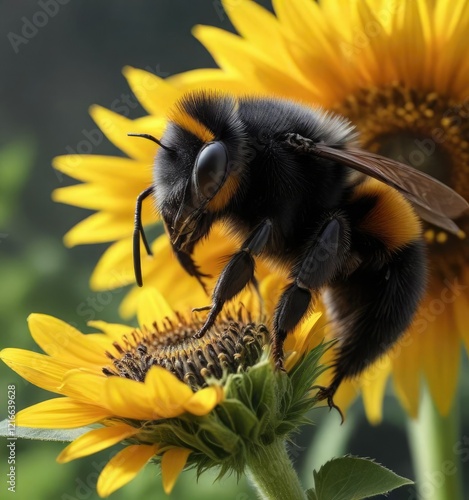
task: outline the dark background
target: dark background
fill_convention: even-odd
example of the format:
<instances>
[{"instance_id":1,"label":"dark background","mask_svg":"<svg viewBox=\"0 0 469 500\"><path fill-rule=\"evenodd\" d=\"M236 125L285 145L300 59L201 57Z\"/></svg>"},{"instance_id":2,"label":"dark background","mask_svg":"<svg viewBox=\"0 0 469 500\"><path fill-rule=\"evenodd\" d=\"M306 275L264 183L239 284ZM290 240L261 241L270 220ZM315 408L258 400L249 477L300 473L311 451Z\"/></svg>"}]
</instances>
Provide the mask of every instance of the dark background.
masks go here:
<instances>
[{"instance_id":1,"label":"dark background","mask_svg":"<svg viewBox=\"0 0 469 500\"><path fill-rule=\"evenodd\" d=\"M95 245L64 249L61 240L64 233L88 214L85 210L52 203L50 193L54 189L74 182L53 171L51 157L75 150L87 133L96 127L86 111L93 102L110 108L116 100L132 96L121 71L125 65L145 68L164 76L195 68L213 66L212 58L190 34L191 27L198 23L214 25L230 30L231 26L218 1L118 0L106 2L82 2L71 0L63 4L31 1L0 3L0 317L1 347L22 347L38 351L27 331L26 318L30 312L42 312L56 316L86 331L85 319L76 312L81 303L97 295L88 289L88 277L106 245ZM385 422L377 428L370 427L364 418L361 403L355 405L344 426L339 427L337 418L322 410L312 414L319 426L304 430L291 449L306 486L312 484L311 469L335 448L339 454L341 446L357 455L372 457L404 476L412 477L405 432L404 415L391 395L387 398ZM17 442L17 498L53 498L68 499L97 498L94 487L98 472L109 456L109 451L65 465L56 465L55 458L64 445L58 443ZM180 479L171 498L241 499L256 498L243 479L237 487L235 478L212 485L215 475L203 478L196 487L194 473L185 473ZM155 467L147 467L139 477L111 498L164 498ZM18 409L46 398L45 393L27 383L2 365L1 401L5 401L7 384L16 383ZM99 312L99 319L119 321L116 311L122 295L116 294L114 299ZM122 154L104 140L93 152L97 154ZM411 488L391 494L392 499L414 498ZM1 488L5 488L3 480L7 463L0 462ZM137 107L130 117L142 116L144 111ZM26 36L27 43L20 43L18 37ZM47 4L54 14L45 14ZM269 7L269 1L258 2ZM34 28L34 21L43 27Z\"/></svg>"}]
</instances>

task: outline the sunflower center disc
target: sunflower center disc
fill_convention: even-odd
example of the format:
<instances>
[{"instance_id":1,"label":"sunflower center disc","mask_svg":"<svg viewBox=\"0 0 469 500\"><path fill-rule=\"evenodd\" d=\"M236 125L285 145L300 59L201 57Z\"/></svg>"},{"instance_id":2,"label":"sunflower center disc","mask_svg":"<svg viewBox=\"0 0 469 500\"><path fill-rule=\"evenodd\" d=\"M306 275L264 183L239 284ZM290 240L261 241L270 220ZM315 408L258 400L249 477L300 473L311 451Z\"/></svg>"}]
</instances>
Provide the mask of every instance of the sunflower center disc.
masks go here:
<instances>
[{"instance_id":1,"label":"sunflower center disc","mask_svg":"<svg viewBox=\"0 0 469 500\"><path fill-rule=\"evenodd\" d=\"M143 381L148 370L155 365L163 367L175 375L194 389L206 386L208 378L222 378L225 373L235 373L239 370L255 364L260 359L264 346L268 343L269 331L264 325L243 321L240 313L236 319L230 316L223 317L201 340L193 337L202 324L199 320L189 323L180 314L176 325L166 318L164 328L160 328L154 323L151 330L146 329L136 330L129 336L124 336L121 342L113 344L121 356L117 357L107 353L113 365L102 370L107 376L119 376L139 381Z\"/></svg>"},{"instance_id":2,"label":"sunflower center disc","mask_svg":"<svg viewBox=\"0 0 469 500\"><path fill-rule=\"evenodd\" d=\"M361 146L371 151L400 161L424 172L447 184L466 199L469 199L469 101L458 103L435 92L418 91L395 83L385 87L371 87L362 89L334 107L336 112L350 119L358 127ZM469 259L468 238L463 240L425 222L425 236L431 250L430 254L436 269L444 276L459 274L460 267L466 265ZM469 218L455 221L465 233L469 235Z\"/></svg>"}]
</instances>

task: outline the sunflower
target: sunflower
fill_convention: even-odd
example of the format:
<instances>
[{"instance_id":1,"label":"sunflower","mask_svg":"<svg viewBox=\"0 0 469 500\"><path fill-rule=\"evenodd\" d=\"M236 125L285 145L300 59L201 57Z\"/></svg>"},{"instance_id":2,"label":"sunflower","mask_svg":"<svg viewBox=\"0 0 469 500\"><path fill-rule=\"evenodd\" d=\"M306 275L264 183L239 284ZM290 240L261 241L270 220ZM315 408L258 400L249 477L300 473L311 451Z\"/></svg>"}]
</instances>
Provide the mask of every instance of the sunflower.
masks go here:
<instances>
[{"instance_id":1,"label":"sunflower","mask_svg":"<svg viewBox=\"0 0 469 500\"><path fill-rule=\"evenodd\" d=\"M123 73L149 116L132 121L99 107L92 107L91 114L108 138L127 155L127 159L84 155L58 157L53 164L57 169L85 183L80 185L58 189L54 194L55 200L99 211L76 226L65 236L67 245L108 241L115 241L102 257L91 279L92 288L99 290L132 283L130 243L134 201L139 192L151 184L151 166L157 145L125 138L127 131L160 134L164 129L167 111L184 92L201 88L213 88L237 94L272 95L293 99L312 106L319 105L348 117L358 128L362 147L397 159L427 172L448 184L465 198L469 198L468 166L469 150L469 57L466 50L465 35L469 26L469 3L464 0L449 3L442 0L357 0L351 1L273 0L274 15L250 0L222 3L238 34L207 26L196 26L194 33L212 55L219 68L193 70L163 80L145 71L127 67ZM386 380L392 375L396 392L406 411L413 417L417 416L423 374L440 413L445 416L451 408L458 379L461 341L469 348L468 309L469 248L467 242L426 223L425 235L428 244L431 275L427 293L414 322L400 342L356 382L357 388L365 389L365 404L370 421L379 421ZM155 269L169 261L164 251L164 258L144 261L144 271L154 285L162 277ZM198 256L201 260L225 241L215 233ZM122 304L122 314L129 315L134 312L137 293L134 289ZM146 206L143 216L144 225L156 222L156 215ZM467 234L469 228L468 220L457 221Z\"/></svg>"},{"instance_id":2,"label":"sunflower","mask_svg":"<svg viewBox=\"0 0 469 500\"><path fill-rule=\"evenodd\" d=\"M346 2L331 0L317 3L309 0L273 0L275 16L249 1L225 2L225 7L240 37L212 27L196 27L195 34L210 52L230 84L248 82L251 91L278 95L325 107L349 118L358 127L362 147L407 163L440 179L469 200L469 101L469 60L464 42L469 23L469 2L462 0L450 3L440 0L403 1L369 0ZM441 415L450 411L458 379L461 341L469 348L468 310L469 242L426 224L425 236L428 243L431 275L426 296L409 331L394 349L361 379L361 386L382 383L383 374L391 370L396 391L404 407L412 417L417 415L422 373ZM177 83L193 84L199 79L210 79L210 73L198 72L177 77ZM457 221L467 234L469 227L469 220ZM380 416L369 411L372 421Z\"/></svg>"},{"instance_id":3,"label":"sunflower","mask_svg":"<svg viewBox=\"0 0 469 500\"><path fill-rule=\"evenodd\" d=\"M27 381L62 396L44 401L18 412L15 425L46 429L70 429L93 426L68 445L59 455L58 462L63 463L98 452L119 443L127 445L104 466L96 484L100 497L107 496L133 479L149 460L160 464L164 489L169 494L184 467L196 467L199 474L212 467L220 468L220 477L229 472L243 473L247 467L255 474L254 466L268 475L270 470L261 459L262 453L280 453L286 460L285 439L305 421L305 414L316 402L312 385L325 368L318 363L327 346L316 333L321 326L319 313L312 316L288 339L287 373L276 371L268 357L268 328L255 317L250 307L238 303L218 321L213 330L202 339L194 339L193 335L201 325L201 320L174 311L156 290L150 289L140 296L138 307L139 328L96 321L89 324L99 332L85 335L66 323L48 315L32 314L28 320L31 334L45 354L10 348L1 351L0 358Z\"/></svg>"}]
</instances>

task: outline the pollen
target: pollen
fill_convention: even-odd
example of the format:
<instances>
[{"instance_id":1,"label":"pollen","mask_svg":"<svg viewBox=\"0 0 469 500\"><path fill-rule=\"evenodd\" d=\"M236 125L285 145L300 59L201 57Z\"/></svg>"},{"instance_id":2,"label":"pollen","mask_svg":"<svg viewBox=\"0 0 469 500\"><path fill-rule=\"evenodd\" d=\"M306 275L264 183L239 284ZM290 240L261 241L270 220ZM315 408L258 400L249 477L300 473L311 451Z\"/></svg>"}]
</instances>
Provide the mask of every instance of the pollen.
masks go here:
<instances>
[{"instance_id":1,"label":"pollen","mask_svg":"<svg viewBox=\"0 0 469 500\"><path fill-rule=\"evenodd\" d=\"M433 242L435 238L435 231L431 229L429 229L424 232L424 237L428 244L429 243L433 243Z\"/></svg>"},{"instance_id":2,"label":"pollen","mask_svg":"<svg viewBox=\"0 0 469 500\"><path fill-rule=\"evenodd\" d=\"M201 340L193 336L203 324L199 319L189 321L181 315L177 314L177 321L166 319L162 327L154 323L151 328L136 329L114 345L118 355L106 353L112 364L102 370L104 374L110 376L118 376L143 382L149 369L155 365L165 368L195 390L207 386L207 380L211 378L222 379L226 374L235 373L255 364L260 359L264 347L268 344L269 332L266 326L252 322L250 318L245 319L246 314L240 310L235 314L226 314Z\"/></svg>"},{"instance_id":3,"label":"pollen","mask_svg":"<svg viewBox=\"0 0 469 500\"><path fill-rule=\"evenodd\" d=\"M439 232L436 236L436 241L441 244L443 244L447 242L448 238L448 234L444 232Z\"/></svg>"}]
</instances>

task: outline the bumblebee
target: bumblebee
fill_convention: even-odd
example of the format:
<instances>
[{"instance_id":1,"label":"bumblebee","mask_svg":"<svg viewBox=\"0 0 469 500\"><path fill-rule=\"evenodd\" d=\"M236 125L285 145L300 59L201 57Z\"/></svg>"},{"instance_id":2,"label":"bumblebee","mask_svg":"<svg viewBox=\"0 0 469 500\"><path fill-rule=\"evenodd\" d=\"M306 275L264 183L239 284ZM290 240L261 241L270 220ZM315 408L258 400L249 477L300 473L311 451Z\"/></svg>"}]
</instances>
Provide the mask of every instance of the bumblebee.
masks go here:
<instances>
[{"instance_id":1,"label":"bumblebee","mask_svg":"<svg viewBox=\"0 0 469 500\"><path fill-rule=\"evenodd\" d=\"M403 164L357 148L355 130L348 120L281 99L237 97L214 93L197 92L185 95L173 108L161 141L147 134L135 134L160 144L154 167L154 183L137 198L134 237L134 264L137 283L141 286L140 237L150 253L141 222L142 201L151 195L163 220L175 254L183 268L203 285L204 275L191 258L195 245L209 233L214 221L223 220L243 241L238 251L232 255L218 278L207 317L197 336L202 337L213 325L224 304L254 281L256 257L262 257L285 270L290 282L282 292L273 317L272 354L276 367L283 370L283 344L286 337L312 308L319 295L323 294L328 311L336 329L338 340L331 385L320 390L319 396L333 406L333 395L343 379L357 375L387 350L409 326L425 290L427 270L425 249L420 218L462 237L462 233L454 221L469 211L469 204L450 188L423 173Z\"/></svg>"}]
</instances>

